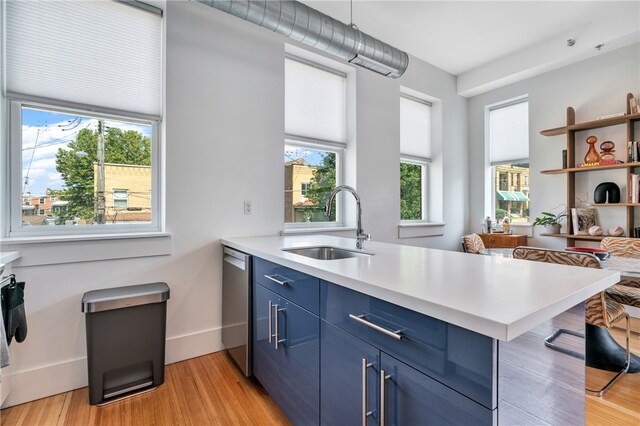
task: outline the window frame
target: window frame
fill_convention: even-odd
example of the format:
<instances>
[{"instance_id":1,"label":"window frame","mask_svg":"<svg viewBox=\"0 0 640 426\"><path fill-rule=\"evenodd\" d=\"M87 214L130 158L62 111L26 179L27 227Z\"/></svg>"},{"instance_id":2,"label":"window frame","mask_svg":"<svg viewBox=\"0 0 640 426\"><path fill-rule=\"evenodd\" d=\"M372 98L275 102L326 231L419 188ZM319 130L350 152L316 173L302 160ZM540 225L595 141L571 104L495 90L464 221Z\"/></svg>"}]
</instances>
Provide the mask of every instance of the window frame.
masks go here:
<instances>
[{"instance_id":1,"label":"window frame","mask_svg":"<svg viewBox=\"0 0 640 426\"><path fill-rule=\"evenodd\" d=\"M400 225L413 224L419 224L430 223L429 200L430 165L432 161L432 158L415 156L404 154L401 150L399 163L404 163L420 165L422 173L421 178L421 194L422 200L421 205L422 215L422 219L400 219ZM432 110L430 124L431 134L430 138L431 150L433 150L433 102L405 93L401 92L400 97L429 106ZM433 151L431 153L433 156Z\"/></svg>"},{"instance_id":2,"label":"window frame","mask_svg":"<svg viewBox=\"0 0 640 426\"><path fill-rule=\"evenodd\" d=\"M8 105L8 151L7 160L9 173L7 197L4 201L8 208L8 216L3 225L2 235L7 238L42 237L40 238L72 236L81 238L98 235L123 234L139 234L164 232L164 213L161 209L163 191L161 184L162 169L160 123L160 118L128 112L116 112L59 101L34 101L12 97L7 99ZM75 114L93 118L148 125L151 129L151 208L152 220L148 223L140 223L88 225L22 226L21 214L22 210L22 108L32 108L67 114Z\"/></svg>"},{"instance_id":3,"label":"window frame","mask_svg":"<svg viewBox=\"0 0 640 426\"><path fill-rule=\"evenodd\" d=\"M486 162L485 177L489 180L490 184L485 186L487 192L485 192L485 210L490 212L490 217L495 219L496 215L496 206L497 202L496 195L498 188L496 188L496 167L502 165L525 163L529 163L529 172L531 171L530 162L530 155L526 158L522 158L493 162L491 160L491 143L490 120L490 115L491 111L530 101L528 94L519 96L485 106L485 154ZM531 226L531 216L527 222L518 222L517 226ZM528 116L527 118L528 124L530 121ZM525 186L529 187L528 182ZM529 155L530 153L530 145L529 147ZM531 204L528 208L531 209Z\"/></svg>"},{"instance_id":4,"label":"window frame","mask_svg":"<svg viewBox=\"0 0 640 426\"><path fill-rule=\"evenodd\" d=\"M347 144L349 131L349 109L350 105L348 85L349 85L350 74L337 68L320 62L325 62L324 57L316 61L310 58L300 56L286 51L283 58L283 64L287 60L295 61L307 66L332 74L339 76L345 79L345 88L344 99L346 111L345 112L345 141L334 141L304 136L285 133L284 138L283 150L287 146L330 152L336 154L336 170L335 177L337 186L344 184L344 176L345 152L347 148ZM347 226L345 218L345 209L343 199L344 195L341 191L336 197L334 201L336 212L336 221L308 222L284 222L284 231L312 230L326 228L339 228Z\"/></svg>"}]
</instances>

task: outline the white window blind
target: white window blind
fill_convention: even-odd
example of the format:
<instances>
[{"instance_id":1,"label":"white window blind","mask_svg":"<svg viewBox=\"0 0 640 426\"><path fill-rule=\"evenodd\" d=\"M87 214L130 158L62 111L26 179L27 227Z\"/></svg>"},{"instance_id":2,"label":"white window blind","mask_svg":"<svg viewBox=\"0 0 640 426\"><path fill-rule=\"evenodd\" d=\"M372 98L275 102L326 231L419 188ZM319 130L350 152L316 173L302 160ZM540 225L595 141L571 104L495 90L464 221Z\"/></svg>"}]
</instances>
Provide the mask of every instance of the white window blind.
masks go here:
<instances>
[{"instance_id":1,"label":"white window blind","mask_svg":"<svg viewBox=\"0 0 640 426\"><path fill-rule=\"evenodd\" d=\"M417 157L427 159L431 159L431 105L427 102L402 96L400 99L400 149L401 155Z\"/></svg>"},{"instance_id":2,"label":"white window blind","mask_svg":"<svg viewBox=\"0 0 640 426\"><path fill-rule=\"evenodd\" d=\"M524 100L516 103L512 103L490 109L489 114L490 165L496 165L515 162L529 158L529 138L528 115L528 101Z\"/></svg>"},{"instance_id":3,"label":"white window blind","mask_svg":"<svg viewBox=\"0 0 640 426\"><path fill-rule=\"evenodd\" d=\"M335 142L346 143L346 77L342 75L317 68L286 57L285 62L285 133L289 135Z\"/></svg>"},{"instance_id":4,"label":"white window blind","mask_svg":"<svg viewBox=\"0 0 640 426\"><path fill-rule=\"evenodd\" d=\"M162 32L160 15L113 1L7 1L6 6L6 86L10 96L26 96L94 106L158 117L161 115L161 48Z\"/></svg>"}]
</instances>

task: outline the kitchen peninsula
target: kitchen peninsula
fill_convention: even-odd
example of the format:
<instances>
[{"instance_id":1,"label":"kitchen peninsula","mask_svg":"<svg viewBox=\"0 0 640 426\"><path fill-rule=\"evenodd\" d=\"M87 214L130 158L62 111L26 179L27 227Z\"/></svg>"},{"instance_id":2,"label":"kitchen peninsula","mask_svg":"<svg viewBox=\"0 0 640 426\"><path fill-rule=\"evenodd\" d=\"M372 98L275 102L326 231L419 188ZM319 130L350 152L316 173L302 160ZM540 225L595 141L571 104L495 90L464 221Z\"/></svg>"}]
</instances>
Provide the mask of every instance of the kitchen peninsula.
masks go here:
<instances>
[{"instance_id":1,"label":"kitchen peninsula","mask_svg":"<svg viewBox=\"0 0 640 426\"><path fill-rule=\"evenodd\" d=\"M403 424L443 424L584 423L584 362L546 349L542 340L551 329L565 326L580 330L584 328L584 309L576 305L620 280L617 272L548 264L367 241L363 255L345 259L317 260L282 249L329 247L356 251L353 239L319 236L223 238L222 245L253 255L253 364L255 376L294 423Z\"/></svg>"}]
</instances>

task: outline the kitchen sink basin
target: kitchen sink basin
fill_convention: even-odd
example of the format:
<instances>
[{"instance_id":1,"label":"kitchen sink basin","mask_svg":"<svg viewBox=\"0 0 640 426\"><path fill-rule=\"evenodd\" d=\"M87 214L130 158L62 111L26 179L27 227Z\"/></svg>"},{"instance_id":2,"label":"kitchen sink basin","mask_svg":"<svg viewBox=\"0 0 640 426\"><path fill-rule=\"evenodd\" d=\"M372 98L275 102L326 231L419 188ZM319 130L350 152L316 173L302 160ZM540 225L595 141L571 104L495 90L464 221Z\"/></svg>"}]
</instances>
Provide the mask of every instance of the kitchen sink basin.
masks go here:
<instances>
[{"instance_id":1,"label":"kitchen sink basin","mask_svg":"<svg viewBox=\"0 0 640 426\"><path fill-rule=\"evenodd\" d=\"M373 255L372 253L328 246L314 246L312 247L288 248L281 249L284 251L318 260L334 260L361 257L367 257Z\"/></svg>"}]
</instances>

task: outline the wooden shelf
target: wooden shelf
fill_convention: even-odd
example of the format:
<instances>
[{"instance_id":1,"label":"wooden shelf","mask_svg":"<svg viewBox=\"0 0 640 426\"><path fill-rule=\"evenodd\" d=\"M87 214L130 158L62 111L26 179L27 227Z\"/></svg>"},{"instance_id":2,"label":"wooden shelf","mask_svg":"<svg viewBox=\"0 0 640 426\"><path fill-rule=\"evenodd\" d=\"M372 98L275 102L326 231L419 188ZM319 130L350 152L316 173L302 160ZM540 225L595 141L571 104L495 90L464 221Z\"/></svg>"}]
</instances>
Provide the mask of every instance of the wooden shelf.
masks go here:
<instances>
[{"instance_id":1,"label":"wooden shelf","mask_svg":"<svg viewBox=\"0 0 640 426\"><path fill-rule=\"evenodd\" d=\"M545 236L562 238L579 240L594 241L601 241L604 237L605 239L606 235L598 236L585 235L581 235L563 234L565 233L557 234L545 233L541 233L540 236Z\"/></svg>"},{"instance_id":2,"label":"wooden shelf","mask_svg":"<svg viewBox=\"0 0 640 426\"><path fill-rule=\"evenodd\" d=\"M593 206L598 207L640 207L640 203L594 203Z\"/></svg>"},{"instance_id":3,"label":"wooden shelf","mask_svg":"<svg viewBox=\"0 0 640 426\"><path fill-rule=\"evenodd\" d=\"M540 131L540 134L544 136L553 136L565 134L569 131L576 131L587 130L622 124L626 124L627 122L640 120L640 114L628 114L621 116L589 121L556 128L548 129Z\"/></svg>"},{"instance_id":4,"label":"wooden shelf","mask_svg":"<svg viewBox=\"0 0 640 426\"><path fill-rule=\"evenodd\" d=\"M631 93L626 94L624 115L577 123L575 119L575 111L573 107L567 107L566 116L566 126L543 130L539 133L545 136L565 135L567 165L573 166L578 164L576 153L576 132L586 130L622 125L626 126L626 135L624 141L625 149L620 150L626 152L626 141L637 141L635 129L640 121L640 113L631 114L631 100L635 96ZM573 221L571 219L571 209L575 207L576 180L576 173L619 169L623 170L628 182L632 173L640 166L640 161L623 163L582 167L572 167L561 169L542 170L541 174L563 174L566 185L566 207L569 214L564 234L556 234L544 233L539 235L564 238L571 242L580 240L589 241L601 241L604 236L574 235ZM596 204L595 207L623 207L626 224L625 229L625 235L633 235L635 227L634 218L640 203L618 203L616 204ZM628 201L631 197L625 197Z\"/></svg>"},{"instance_id":5,"label":"wooden shelf","mask_svg":"<svg viewBox=\"0 0 640 426\"><path fill-rule=\"evenodd\" d=\"M572 172L585 172L599 170L619 169L626 168L631 168L640 167L640 162L629 162L627 163L614 164L608 165L604 165L584 167L574 167L563 169L558 169L544 170L539 173L546 174L562 174Z\"/></svg>"}]
</instances>

